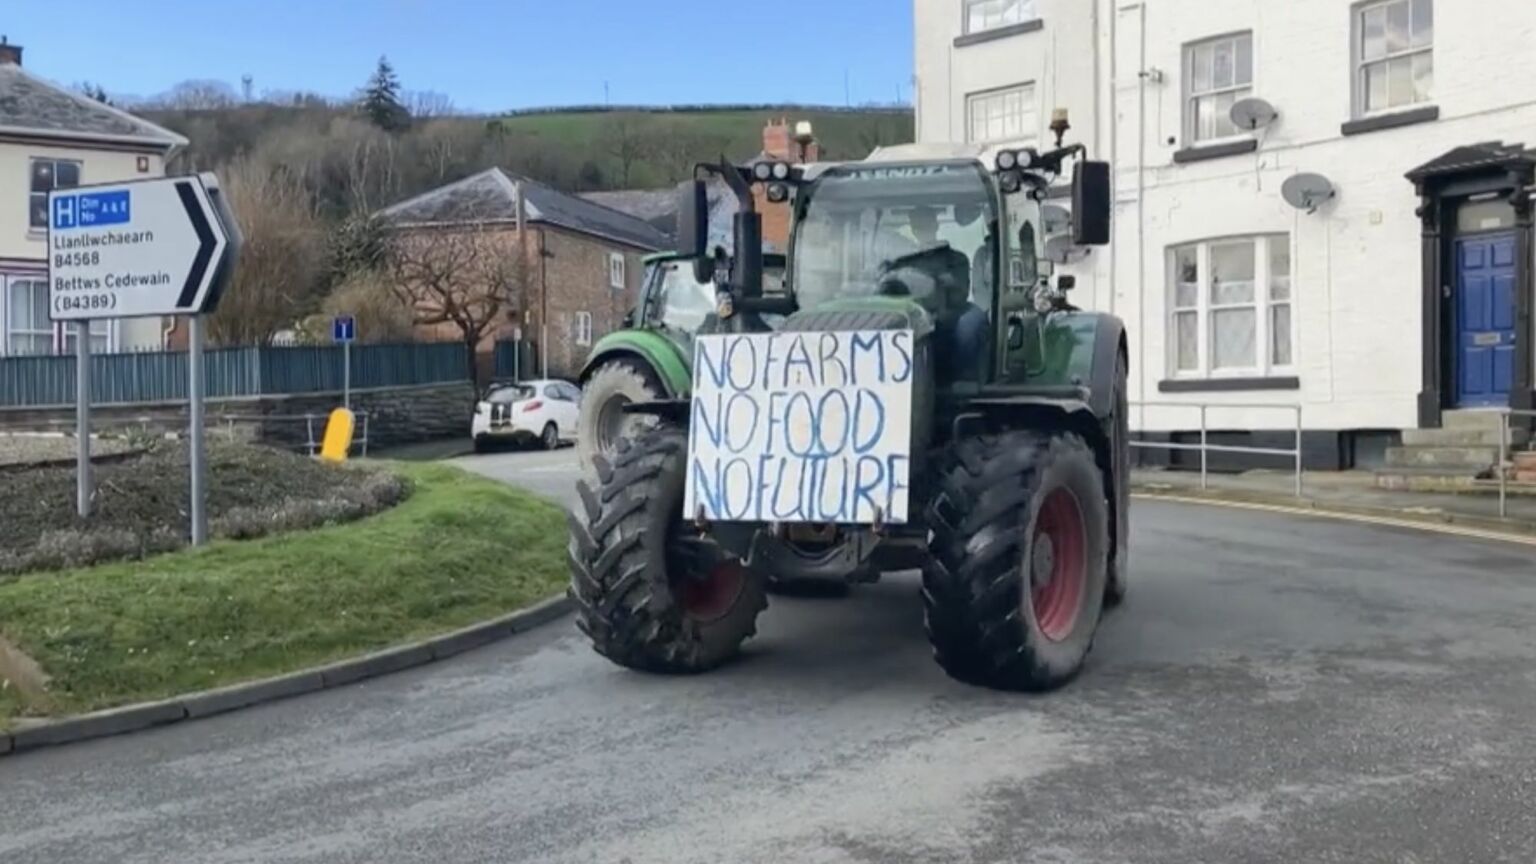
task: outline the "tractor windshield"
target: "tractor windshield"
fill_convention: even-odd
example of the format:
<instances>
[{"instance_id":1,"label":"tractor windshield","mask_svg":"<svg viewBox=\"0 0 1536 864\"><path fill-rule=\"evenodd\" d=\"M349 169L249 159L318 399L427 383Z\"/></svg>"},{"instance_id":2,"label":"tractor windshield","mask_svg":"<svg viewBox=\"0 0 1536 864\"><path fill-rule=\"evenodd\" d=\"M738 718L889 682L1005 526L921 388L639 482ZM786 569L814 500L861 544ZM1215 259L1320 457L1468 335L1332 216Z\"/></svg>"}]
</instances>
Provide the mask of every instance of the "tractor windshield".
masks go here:
<instances>
[{"instance_id":1,"label":"tractor windshield","mask_svg":"<svg viewBox=\"0 0 1536 864\"><path fill-rule=\"evenodd\" d=\"M994 238L998 222L996 203L985 172L977 162L916 164L862 164L830 169L804 194L794 236L790 286L801 309L809 309L833 299L874 295L909 296L937 317L957 314L968 309L991 310L995 276Z\"/></svg>"}]
</instances>

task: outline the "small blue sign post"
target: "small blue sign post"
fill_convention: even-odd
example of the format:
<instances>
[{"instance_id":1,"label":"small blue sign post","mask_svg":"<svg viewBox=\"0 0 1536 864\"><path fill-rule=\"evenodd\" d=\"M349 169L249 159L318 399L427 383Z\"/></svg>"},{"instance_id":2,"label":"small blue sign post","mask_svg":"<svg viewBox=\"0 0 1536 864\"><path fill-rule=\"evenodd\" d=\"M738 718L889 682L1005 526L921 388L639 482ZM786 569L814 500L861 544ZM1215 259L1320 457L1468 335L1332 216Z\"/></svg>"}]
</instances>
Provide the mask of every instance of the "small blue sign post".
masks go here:
<instances>
[{"instance_id":1,"label":"small blue sign post","mask_svg":"<svg viewBox=\"0 0 1536 864\"><path fill-rule=\"evenodd\" d=\"M338 315L333 318L332 325L332 341L343 345L343 384L344 406L350 410L350 347L356 336L356 326L355 317L351 315Z\"/></svg>"}]
</instances>

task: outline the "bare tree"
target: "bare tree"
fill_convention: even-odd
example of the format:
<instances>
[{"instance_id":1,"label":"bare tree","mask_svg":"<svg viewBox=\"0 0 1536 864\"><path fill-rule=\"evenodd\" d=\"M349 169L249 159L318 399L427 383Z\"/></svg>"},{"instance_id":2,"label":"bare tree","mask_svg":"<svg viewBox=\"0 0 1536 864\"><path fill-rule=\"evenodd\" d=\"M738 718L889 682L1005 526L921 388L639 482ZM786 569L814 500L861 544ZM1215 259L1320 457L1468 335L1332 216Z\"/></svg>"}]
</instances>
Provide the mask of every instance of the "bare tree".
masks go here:
<instances>
[{"instance_id":1,"label":"bare tree","mask_svg":"<svg viewBox=\"0 0 1536 864\"><path fill-rule=\"evenodd\" d=\"M325 300L321 308L324 315L308 329L329 337L329 320L336 315L351 315L355 319L358 337L361 341L375 343L404 342L413 338L415 317L413 310L402 302L398 293L390 289L388 276L379 270L359 270L347 275Z\"/></svg>"},{"instance_id":2,"label":"bare tree","mask_svg":"<svg viewBox=\"0 0 1536 864\"><path fill-rule=\"evenodd\" d=\"M407 90L402 95L402 100L406 109L414 119L428 119L452 116L458 113L449 95L437 91L427 90Z\"/></svg>"},{"instance_id":3,"label":"bare tree","mask_svg":"<svg viewBox=\"0 0 1536 864\"><path fill-rule=\"evenodd\" d=\"M267 344L278 331L293 326L316 308L323 283L326 255L325 239L313 198L299 175L282 166L246 157L229 165L221 173L222 184L244 237L244 244L234 278L209 323L209 333L214 343L228 345Z\"/></svg>"},{"instance_id":4,"label":"bare tree","mask_svg":"<svg viewBox=\"0 0 1536 864\"><path fill-rule=\"evenodd\" d=\"M625 189L630 187L634 166L645 159L652 149L654 142L648 138L638 121L631 115L620 113L614 115L604 124L607 152L618 162L620 170L620 182Z\"/></svg>"},{"instance_id":5,"label":"bare tree","mask_svg":"<svg viewBox=\"0 0 1536 864\"><path fill-rule=\"evenodd\" d=\"M686 122L672 121L653 137L654 144L652 151L666 171L669 184L691 179L695 164L702 162L714 162L721 159L731 144L728 136L698 132Z\"/></svg>"},{"instance_id":6,"label":"bare tree","mask_svg":"<svg viewBox=\"0 0 1536 864\"><path fill-rule=\"evenodd\" d=\"M417 127L405 143L408 164L415 169L414 179L422 186L431 187L441 185L464 176L480 166L479 162L485 136L481 128L454 119L443 119L428 122Z\"/></svg>"},{"instance_id":7,"label":"bare tree","mask_svg":"<svg viewBox=\"0 0 1536 864\"><path fill-rule=\"evenodd\" d=\"M493 328L524 305L530 273L516 234L499 225L467 219L464 223L443 227L398 230L391 238L386 256L390 285L401 303L413 310L414 323L419 327L441 327L455 332L464 345L468 364L477 387L480 382L476 359L480 344Z\"/></svg>"},{"instance_id":8,"label":"bare tree","mask_svg":"<svg viewBox=\"0 0 1536 864\"><path fill-rule=\"evenodd\" d=\"M151 101L158 106L175 110L209 110L230 108L237 104L238 100L235 90L227 82L209 79L183 81L173 86L169 92Z\"/></svg>"}]
</instances>

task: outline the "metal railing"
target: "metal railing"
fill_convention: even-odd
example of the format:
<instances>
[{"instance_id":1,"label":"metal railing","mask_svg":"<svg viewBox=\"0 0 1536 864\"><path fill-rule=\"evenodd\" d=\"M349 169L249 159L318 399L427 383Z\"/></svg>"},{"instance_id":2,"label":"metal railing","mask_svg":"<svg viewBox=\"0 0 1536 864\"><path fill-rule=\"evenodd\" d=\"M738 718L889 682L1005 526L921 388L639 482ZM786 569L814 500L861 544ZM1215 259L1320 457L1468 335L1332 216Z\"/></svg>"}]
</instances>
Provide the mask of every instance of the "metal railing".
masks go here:
<instances>
[{"instance_id":1,"label":"metal railing","mask_svg":"<svg viewBox=\"0 0 1536 864\"><path fill-rule=\"evenodd\" d=\"M1510 458L1512 431L1512 418L1517 417L1536 417L1536 410L1503 408L1499 410L1500 415L1499 430L1499 456L1496 471L1498 484L1499 514L1501 518L1507 517L1508 475L1515 465Z\"/></svg>"},{"instance_id":2,"label":"metal railing","mask_svg":"<svg viewBox=\"0 0 1536 864\"><path fill-rule=\"evenodd\" d=\"M275 423L303 424L305 432L303 443L291 445L292 449L301 451L312 457L318 453L322 444L325 425L329 420L330 414L305 413L301 414L281 415L275 414L221 415L215 420L223 425L230 441L237 441L236 427L240 424L257 425ZM364 457L368 455L369 435L369 411L353 411L360 428L360 434L353 436L353 447L359 448L359 455ZM317 437L317 427L322 437Z\"/></svg>"},{"instance_id":3,"label":"metal railing","mask_svg":"<svg viewBox=\"0 0 1536 864\"><path fill-rule=\"evenodd\" d=\"M1137 402L1129 402L1132 408L1180 409L1197 411L1199 419L1199 443L1142 441L1134 440L1128 443L1134 448L1199 452L1200 488L1204 490L1209 488L1208 454L1212 452L1291 457L1294 465L1294 495L1299 498L1303 496L1302 447L1303 428L1301 404L1251 403L1205 403L1165 401ZM1288 411L1295 416L1293 448L1271 448L1240 445L1212 444L1209 440L1209 413L1211 409L1256 410Z\"/></svg>"}]
</instances>

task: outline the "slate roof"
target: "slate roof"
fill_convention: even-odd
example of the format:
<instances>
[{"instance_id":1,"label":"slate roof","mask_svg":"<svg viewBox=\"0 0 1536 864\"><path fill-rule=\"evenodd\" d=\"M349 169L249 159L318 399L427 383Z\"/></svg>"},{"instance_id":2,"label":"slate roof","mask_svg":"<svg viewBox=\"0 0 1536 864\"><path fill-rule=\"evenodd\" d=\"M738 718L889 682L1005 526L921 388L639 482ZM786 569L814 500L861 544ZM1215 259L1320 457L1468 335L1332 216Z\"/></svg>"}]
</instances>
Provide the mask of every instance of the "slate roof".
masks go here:
<instances>
[{"instance_id":1,"label":"slate roof","mask_svg":"<svg viewBox=\"0 0 1536 864\"><path fill-rule=\"evenodd\" d=\"M640 189L581 193L580 197L646 221L658 230L670 236L674 234L677 209L677 195L674 189Z\"/></svg>"},{"instance_id":2,"label":"slate roof","mask_svg":"<svg viewBox=\"0 0 1536 864\"><path fill-rule=\"evenodd\" d=\"M166 150L189 143L183 136L118 109L54 84L31 74L15 64L0 64L0 134L26 135L32 137L56 138L80 142L110 142Z\"/></svg>"},{"instance_id":3,"label":"slate roof","mask_svg":"<svg viewBox=\"0 0 1536 864\"><path fill-rule=\"evenodd\" d=\"M669 236L645 220L598 203L559 191L526 178L511 175L499 168L493 168L386 208L380 215L398 225L446 225L476 222L514 222L517 218L517 195L521 188L529 223L543 223L649 250L664 250L670 245Z\"/></svg>"},{"instance_id":4,"label":"slate roof","mask_svg":"<svg viewBox=\"0 0 1536 864\"><path fill-rule=\"evenodd\" d=\"M678 191L676 186L660 189L624 190L584 193L580 197L627 213L646 221L665 235L669 244L675 241L678 209ZM710 211L710 246L723 246L729 252L733 249L732 220L738 208L734 195L722 181L712 179L708 184L708 199ZM772 243L764 243L766 252L781 252Z\"/></svg>"}]
</instances>

